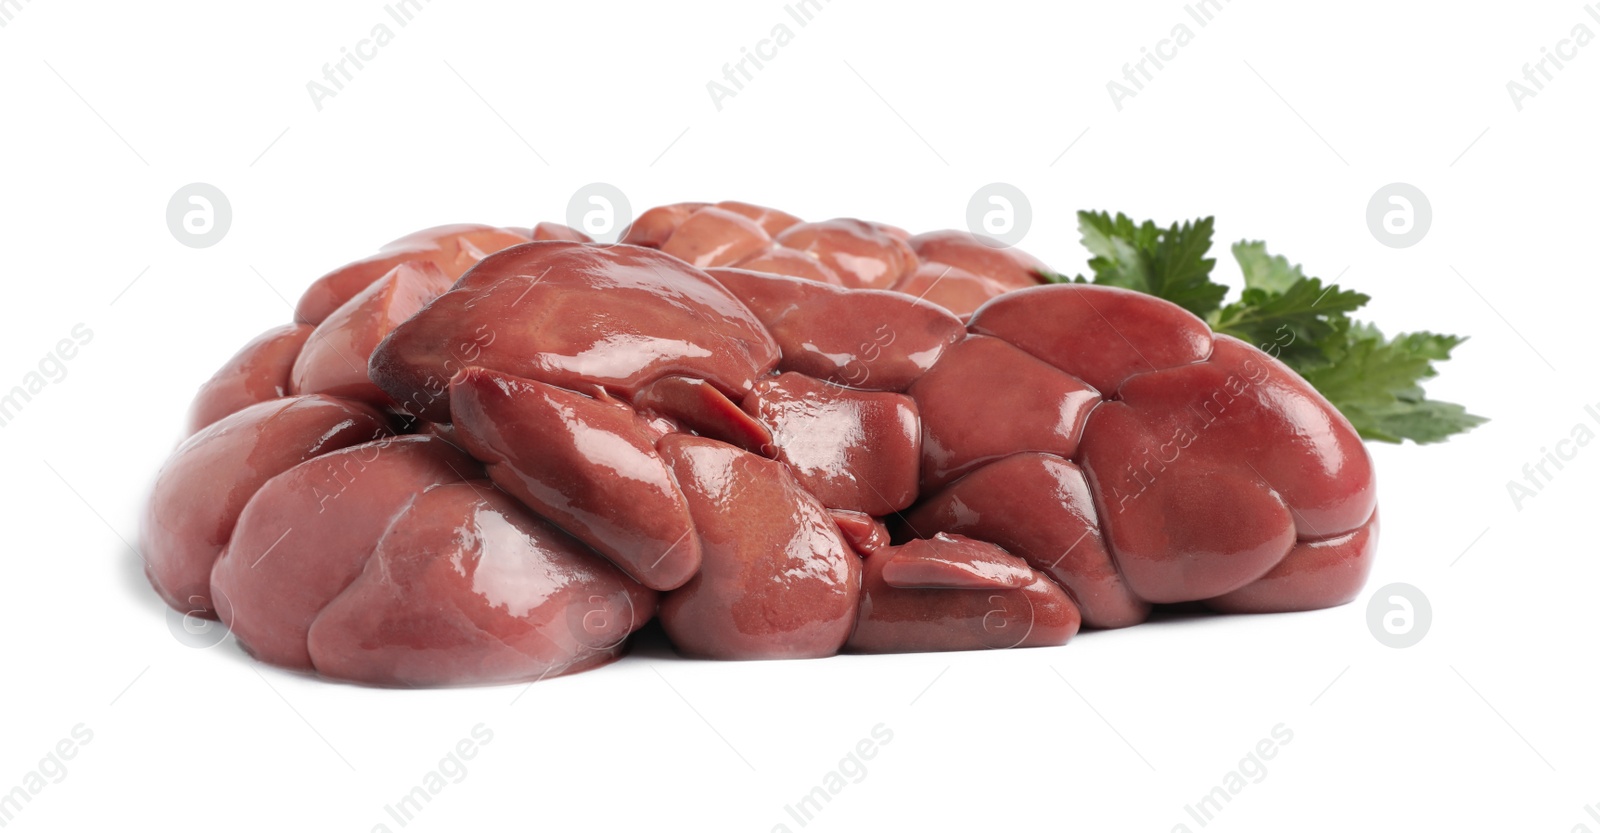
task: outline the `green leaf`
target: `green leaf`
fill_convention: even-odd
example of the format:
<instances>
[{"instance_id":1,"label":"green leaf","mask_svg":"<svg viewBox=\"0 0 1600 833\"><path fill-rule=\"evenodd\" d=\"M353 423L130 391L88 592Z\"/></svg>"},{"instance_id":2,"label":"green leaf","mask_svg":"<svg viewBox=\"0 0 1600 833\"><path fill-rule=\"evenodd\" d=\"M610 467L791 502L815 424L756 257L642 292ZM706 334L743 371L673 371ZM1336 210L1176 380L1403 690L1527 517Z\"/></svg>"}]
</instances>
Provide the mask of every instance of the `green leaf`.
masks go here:
<instances>
[{"instance_id":1,"label":"green leaf","mask_svg":"<svg viewBox=\"0 0 1600 833\"><path fill-rule=\"evenodd\" d=\"M1427 399L1420 382L1438 375L1432 362L1448 360L1452 350L1466 339L1457 336L1418 332L1387 339L1372 325L1345 321L1318 345L1323 355L1317 362L1294 368L1348 418L1363 438L1391 442L1409 439L1418 443L1437 442L1483 423L1485 419L1467 412L1461 405Z\"/></svg>"},{"instance_id":2,"label":"green leaf","mask_svg":"<svg viewBox=\"0 0 1600 833\"><path fill-rule=\"evenodd\" d=\"M1120 212L1115 217L1103 212L1079 212L1079 224L1083 245L1094 255L1089 264L1094 274L1093 283L1132 289L1162 298L1203 316L1217 309L1226 295L1226 286L1212 282L1209 277L1216 260L1206 257L1211 247L1214 223L1209 217L1163 229L1148 221L1138 225Z\"/></svg>"},{"instance_id":3,"label":"green leaf","mask_svg":"<svg viewBox=\"0 0 1600 833\"><path fill-rule=\"evenodd\" d=\"M1138 224L1121 213L1079 212L1079 225L1083 244L1091 253L1092 283L1139 291L1171 301L1206 319L1214 331L1239 338L1276 357L1305 378L1350 420L1362 437L1376 441L1431 443L1470 429L1486 421L1457 404L1427 399L1421 383L1437 374L1434 362L1445 361L1464 338L1425 332L1409 333L1388 340L1373 326L1352 320L1348 315L1366 304L1370 296L1305 275L1300 266L1270 252L1262 241L1240 241L1231 248L1244 276L1245 288L1236 301L1223 305L1228 289L1209 278L1215 261L1207 257L1213 238L1213 219L1207 218L1163 228L1149 221ZM1085 277L1040 271L1041 278L1052 283L1085 283Z\"/></svg>"},{"instance_id":4,"label":"green leaf","mask_svg":"<svg viewBox=\"0 0 1600 833\"><path fill-rule=\"evenodd\" d=\"M1297 264L1290 264L1283 256L1273 256L1268 253L1264 241L1241 241L1232 245L1232 251L1243 272L1246 287L1264 290L1268 292L1283 292L1305 277Z\"/></svg>"},{"instance_id":5,"label":"green leaf","mask_svg":"<svg viewBox=\"0 0 1600 833\"><path fill-rule=\"evenodd\" d=\"M1061 283L1078 284L1089 283L1088 279L1081 275L1073 276L1069 276L1063 273L1058 273L1048 269L1040 269L1035 271L1035 274L1046 283L1050 284Z\"/></svg>"},{"instance_id":6,"label":"green leaf","mask_svg":"<svg viewBox=\"0 0 1600 833\"><path fill-rule=\"evenodd\" d=\"M1319 278L1305 277L1299 266L1289 263L1284 257L1269 255L1263 243L1241 242L1233 245L1233 252L1244 273L1246 288L1239 299L1209 316L1207 321L1215 331L1234 336L1270 352L1289 363L1317 355L1319 345L1349 313L1363 306L1370 300L1369 296L1334 285L1324 286Z\"/></svg>"},{"instance_id":7,"label":"green leaf","mask_svg":"<svg viewBox=\"0 0 1600 833\"><path fill-rule=\"evenodd\" d=\"M1468 413L1463 406L1453 403L1423 399L1415 402L1402 402L1383 408L1353 408L1342 412L1353 424L1364 439L1394 443L1409 439L1419 444L1426 444L1444 441L1455 434L1467 431L1486 422L1485 418Z\"/></svg>"}]
</instances>

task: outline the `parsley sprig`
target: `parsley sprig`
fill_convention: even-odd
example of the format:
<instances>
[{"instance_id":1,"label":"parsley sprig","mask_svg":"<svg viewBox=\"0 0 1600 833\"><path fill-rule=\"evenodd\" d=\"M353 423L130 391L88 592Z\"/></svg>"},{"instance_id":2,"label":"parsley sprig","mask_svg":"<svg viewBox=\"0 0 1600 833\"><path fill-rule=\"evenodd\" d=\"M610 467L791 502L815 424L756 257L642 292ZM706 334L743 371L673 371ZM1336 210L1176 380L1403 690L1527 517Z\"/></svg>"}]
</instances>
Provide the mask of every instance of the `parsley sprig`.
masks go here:
<instances>
[{"instance_id":1,"label":"parsley sprig","mask_svg":"<svg viewBox=\"0 0 1600 833\"><path fill-rule=\"evenodd\" d=\"M1300 266L1269 252L1261 241L1240 241L1231 250L1243 273L1245 288L1237 299L1227 303L1228 286L1210 280L1216 259L1210 257L1215 222L1209 217L1163 228L1149 221L1139 224L1119 213L1079 212L1079 225L1083 243L1090 252L1092 278L1043 273L1051 281L1101 284L1132 289L1169 300L1205 319L1212 329L1257 345L1299 373L1348 418L1363 438L1375 441L1433 443L1486 422L1457 404L1428 399L1420 383L1437 375L1434 363L1446 360L1465 337L1419 332L1386 337L1374 326L1348 317L1370 300L1369 296L1304 274Z\"/></svg>"}]
</instances>

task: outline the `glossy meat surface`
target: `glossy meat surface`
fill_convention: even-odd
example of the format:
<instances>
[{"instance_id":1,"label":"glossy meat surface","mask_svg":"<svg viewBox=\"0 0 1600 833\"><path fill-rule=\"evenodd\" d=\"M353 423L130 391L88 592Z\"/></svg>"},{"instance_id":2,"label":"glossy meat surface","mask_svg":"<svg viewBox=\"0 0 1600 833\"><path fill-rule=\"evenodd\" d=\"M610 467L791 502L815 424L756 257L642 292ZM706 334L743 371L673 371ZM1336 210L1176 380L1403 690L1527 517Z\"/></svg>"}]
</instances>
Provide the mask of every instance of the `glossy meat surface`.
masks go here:
<instances>
[{"instance_id":1,"label":"glossy meat surface","mask_svg":"<svg viewBox=\"0 0 1600 833\"><path fill-rule=\"evenodd\" d=\"M296 320L301 323L318 325L329 315L399 265L410 262L426 262L438 267L447 278L453 281L490 253L534 239L523 230L501 228L472 224L460 224L435 227L410 234L386 244L378 254L351 263L319 278L303 295L296 309Z\"/></svg>"},{"instance_id":2,"label":"glossy meat surface","mask_svg":"<svg viewBox=\"0 0 1600 833\"><path fill-rule=\"evenodd\" d=\"M755 419L772 429L771 453L786 465L803 487L829 508L854 510L877 517L905 509L916 499L921 436L916 402L904 394L854 390L791 372L762 380L745 399L744 407Z\"/></svg>"},{"instance_id":3,"label":"glossy meat surface","mask_svg":"<svg viewBox=\"0 0 1600 833\"><path fill-rule=\"evenodd\" d=\"M731 201L650 208L611 246L555 222L523 228L447 225L408 235L312 283L291 324L258 335L203 385L191 408L190 433L158 475L141 531L151 584L179 612L221 618L249 654L274 665L377 686L449 686L538 680L604 665L625 653L629 635L654 618L682 654L717 659L810 658L837 654L1059 646L1085 628L1122 628L1143 622L1156 604L1195 603L1233 614L1304 610L1350 602L1367 578L1379 538L1373 465L1350 423L1289 368L1171 304L1139 293L1094 285L1040 284L1040 261L959 230L911 234L894 226L845 218L816 222L763 206Z\"/></svg>"},{"instance_id":4,"label":"glossy meat surface","mask_svg":"<svg viewBox=\"0 0 1600 833\"><path fill-rule=\"evenodd\" d=\"M372 382L367 373L367 359L380 342L395 328L449 288L451 280L430 261L402 263L347 301L322 321L310 335L293 366L290 377L290 392L295 394L322 393L366 401L379 406L391 404L389 397Z\"/></svg>"},{"instance_id":5,"label":"glossy meat surface","mask_svg":"<svg viewBox=\"0 0 1600 833\"><path fill-rule=\"evenodd\" d=\"M318 615L308 634L308 651L315 669L331 678L383 685L412 686L462 685L537 680L600 666L620 656L626 637L653 615L656 594L630 580L553 525L534 516L485 480L437 485L417 496L385 532L358 578Z\"/></svg>"},{"instance_id":6,"label":"glossy meat surface","mask_svg":"<svg viewBox=\"0 0 1600 833\"><path fill-rule=\"evenodd\" d=\"M433 485L481 476L479 464L436 436L414 435L363 443L310 459L267 481L245 507L226 547L210 573L219 616L249 653L274 664L305 670L312 668L306 645L307 634L316 616L360 574L377 541L417 494Z\"/></svg>"},{"instance_id":7,"label":"glossy meat surface","mask_svg":"<svg viewBox=\"0 0 1600 833\"><path fill-rule=\"evenodd\" d=\"M289 324L270 329L247 344L203 385L191 405L188 435L193 434L225 417L258 403L281 398L289 394L291 373L302 348L314 328L305 324Z\"/></svg>"},{"instance_id":8,"label":"glossy meat surface","mask_svg":"<svg viewBox=\"0 0 1600 833\"><path fill-rule=\"evenodd\" d=\"M686 585L663 596L660 615L663 627L678 649L690 655L722 659L804 658L834 655L843 645L854 624L861 582L861 563L822 504L808 493L783 465L714 440L677 435L662 440L661 454L669 460L687 498L704 558L700 571Z\"/></svg>"},{"instance_id":9,"label":"glossy meat surface","mask_svg":"<svg viewBox=\"0 0 1600 833\"><path fill-rule=\"evenodd\" d=\"M448 381L465 367L477 366L571 389L599 387L625 397L664 375L685 374L706 379L729 393L742 394L778 362L778 349L750 310L706 274L666 254L630 246L594 247L570 242L540 242L515 247L485 259L467 277L392 332L371 357L371 378L404 408L432 421L449 421Z\"/></svg>"},{"instance_id":10,"label":"glossy meat surface","mask_svg":"<svg viewBox=\"0 0 1600 833\"><path fill-rule=\"evenodd\" d=\"M247 407L203 429L180 445L158 475L142 527L142 551L147 559L147 574L169 604L183 612L214 617L215 608L209 582L213 564L229 541L237 521L246 504L268 480L302 462L345 447L389 435L389 427L379 415L364 405L317 395L270 400Z\"/></svg>"},{"instance_id":11,"label":"glossy meat surface","mask_svg":"<svg viewBox=\"0 0 1600 833\"><path fill-rule=\"evenodd\" d=\"M664 591L686 583L700 567L699 539L693 535L689 508L665 461L657 454L651 429L632 409L548 385L471 367L452 382L451 399L459 438L465 448L487 463L491 479L542 516L554 521L647 586Z\"/></svg>"},{"instance_id":12,"label":"glossy meat surface","mask_svg":"<svg viewBox=\"0 0 1600 833\"><path fill-rule=\"evenodd\" d=\"M1063 645L1080 629L1079 610L1062 588L994 544L942 534L880 549L866 555L861 606L849 648L866 653L1019 648Z\"/></svg>"}]
</instances>

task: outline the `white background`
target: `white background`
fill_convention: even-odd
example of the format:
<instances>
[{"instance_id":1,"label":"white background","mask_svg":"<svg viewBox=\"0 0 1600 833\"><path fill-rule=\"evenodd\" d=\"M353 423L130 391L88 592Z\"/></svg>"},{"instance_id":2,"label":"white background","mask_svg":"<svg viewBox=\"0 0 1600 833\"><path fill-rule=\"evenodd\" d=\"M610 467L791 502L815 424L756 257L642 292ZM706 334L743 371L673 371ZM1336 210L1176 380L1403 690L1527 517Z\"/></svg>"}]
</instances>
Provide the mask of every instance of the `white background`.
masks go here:
<instances>
[{"instance_id":1,"label":"white background","mask_svg":"<svg viewBox=\"0 0 1600 833\"><path fill-rule=\"evenodd\" d=\"M18 383L79 322L95 334L67 371L0 430L5 550L0 592L0 791L10 790L80 722L94 738L6 828L32 831L136 826L369 831L451 748L481 722L494 738L406 829L802 829L786 812L880 723L894 737L805 829L1201 829L1186 811L1280 723L1294 736L1207 830L1600 830L1584 806L1600 800L1595 737L1598 448L1585 449L1519 510L1506 488L1600 403L1595 364L1598 43L1589 45L1518 111L1505 85L1589 17L1579 1L1506 4L1284 3L1235 0L1202 29L1175 3L894 4L833 0L801 28L776 3L429 3L402 29L375 3L28 3L8 4L0 39L0 204L5 261L0 390ZM248 660L231 641L200 651L178 642L131 549L144 490L178 437L193 389L252 334L288 318L290 301L318 274L409 230L439 223L561 220L574 189L597 180L623 188L635 208L686 199L746 199L817 219L860 215L917 230L964 226L966 200L985 182L1008 181L1029 195L1034 221L1022 246L1064 271L1083 268L1073 212L1098 207L1168 221L1215 213L1219 242L1260 238L1314 272L1376 296L1365 315L1385 327L1471 334L1430 390L1493 421L1442 446L1375 446L1384 518L1379 564L1361 600L1310 614L1173 621L1082 635L1058 649L726 664L682 660L658 644L606 669L533 686L434 691L369 690L281 673ZM1371 591L1395 580L1416 585L1433 603L1432 630L1412 649L1384 648L1365 623ZM232 230L211 249L180 246L164 221L168 197L195 180L220 187L233 204ZM1419 186L1433 204L1432 230L1411 249L1381 246L1364 219L1369 196L1394 180ZM1119 112L1105 85L1181 22L1196 36ZM705 85L782 22L795 39L718 111ZM318 111L305 86L383 21L394 40ZM1238 281L1224 250L1218 274Z\"/></svg>"}]
</instances>

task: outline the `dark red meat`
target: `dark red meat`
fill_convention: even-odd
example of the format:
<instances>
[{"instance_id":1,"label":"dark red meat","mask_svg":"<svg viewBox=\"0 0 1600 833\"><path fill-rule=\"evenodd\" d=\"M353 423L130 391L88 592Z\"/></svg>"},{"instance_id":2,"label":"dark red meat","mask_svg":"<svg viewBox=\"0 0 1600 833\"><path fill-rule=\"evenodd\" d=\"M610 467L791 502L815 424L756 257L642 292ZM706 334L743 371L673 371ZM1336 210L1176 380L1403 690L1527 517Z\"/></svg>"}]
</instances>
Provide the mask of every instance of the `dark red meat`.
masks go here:
<instances>
[{"instance_id":1,"label":"dark red meat","mask_svg":"<svg viewBox=\"0 0 1600 833\"><path fill-rule=\"evenodd\" d=\"M681 203L645 211L616 245L601 245L558 223L520 229L451 225L413 234L316 281L301 300L296 323L258 336L205 385L192 408L191 435L160 473L143 528L151 581L170 604L186 613L220 616L251 654L273 664L376 685L452 685L534 680L602 665L623 653L628 636L655 616L682 653L722 659L819 657L837 653L1024 647L1063 644L1081 628L1120 628L1143 621L1157 604L1199 602L1230 613L1300 610L1346 603L1361 589L1377 544L1376 498L1371 461L1352 427L1298 375L1254 347L1213 333L1189 312L1144 294L1090 285L1040 285L1038 261L962 232L909 233L881 224L842 219L814 222L748 203Z\"/></svg>"}]
</instances>

